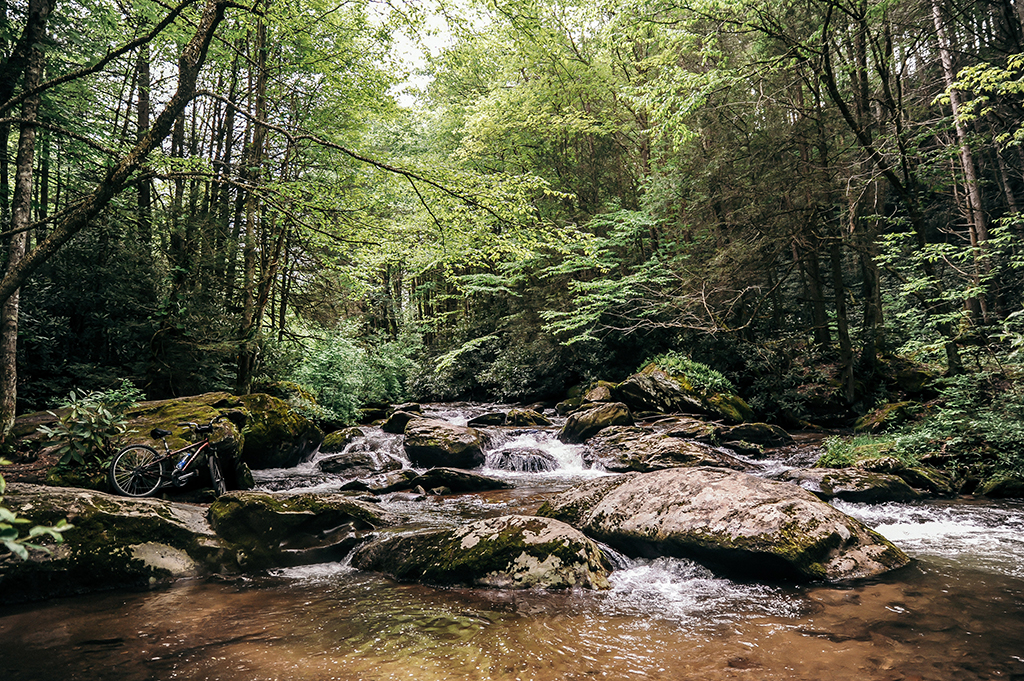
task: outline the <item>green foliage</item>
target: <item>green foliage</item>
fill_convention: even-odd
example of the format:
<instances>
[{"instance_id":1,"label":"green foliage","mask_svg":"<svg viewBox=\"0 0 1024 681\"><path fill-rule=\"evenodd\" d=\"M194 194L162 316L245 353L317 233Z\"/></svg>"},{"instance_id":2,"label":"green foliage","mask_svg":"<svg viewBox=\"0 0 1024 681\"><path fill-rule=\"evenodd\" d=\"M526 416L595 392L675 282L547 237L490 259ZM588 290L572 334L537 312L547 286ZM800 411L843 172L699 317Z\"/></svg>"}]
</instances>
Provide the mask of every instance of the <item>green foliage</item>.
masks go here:
<instances>
[{"instance_id":1,"label":"green foliage","mask_svg":"<svg viewBox=\"0 0 1024 681\"><path fill-rule=\"evenodd\" d=\"M29 556L29 548L49 553L50 549L37 543L37 539L49 537L58 543L63 541L62 533L73 528L65 519L53 526L42 526L36 525L29 528L27 534L22 536L21 531L24 527L31 524L30 520L20 517L9 509L2 505L6 484L4 477L0 474L0 544L21 560L27 560ZM7 461L0 459L0 465L6 465Z\"/></svg>"},{"instance_id":2,"label":"green foliage","mask_svg":"<svg viewBox=\"0 0 1024 681\"><path fill-rule=\"evenodd\" d=\"M694 388L707 394L718 393L735 393L735 387L723 374L702 363L695 361L683 354L673 351L654 356L638 366L638 371L651 364L655 364L669 372L685 376Z\"/></svg>"},{"instance_id":3,"label":"green foliage","mask_svg":"<svg viewBox=\"0 0 1024 681\"><path fill-rule=\"evenodd\" d=\"M119 386L111 390L90 392L71 390L66 401L60 405L66 412L59 415L52 411L48 412L58 420L54 426L40 426L37 430L58 446L57 452L61 455L59 465L66 466L73 464L82 465L110 457L127 431L127 421L124 417L125 411L143 397L141 392L127 381L122 381Z\"/></svg>"},{"instance_id":4,"label":"green foliage","mask_svg":"<svg viewBox=\"0 0 1024 681\"><path fill-rule=\"evenodd\" d=\"M412 357L418 351L420 340L415 334L406 334L396 339L387 339L380 335L358 339L354 325L341 325L329 336L317 339L305 352L301 361L292 371L291 378L309 390L316 398L321 417L350 424L358 422L361 408L366 404L397 402L406 398L406 379L413 366Z\"/></svg>"},{"instance_id":5,"label":"green foliage","mask_svg":"<svg viewBox=\"0 0 1024 681\"><path fill-rule=\"evenodd\" d=\"M916 455L899 447L897 439L892 436L858 435L851 438L840 436L831 436L824 439L822 443L823 455L815 462L815 467L838 468L849 467L861 460L888 457L894 458L909 466L919 465L919 460Z\"/></svg>"}]
</instances>

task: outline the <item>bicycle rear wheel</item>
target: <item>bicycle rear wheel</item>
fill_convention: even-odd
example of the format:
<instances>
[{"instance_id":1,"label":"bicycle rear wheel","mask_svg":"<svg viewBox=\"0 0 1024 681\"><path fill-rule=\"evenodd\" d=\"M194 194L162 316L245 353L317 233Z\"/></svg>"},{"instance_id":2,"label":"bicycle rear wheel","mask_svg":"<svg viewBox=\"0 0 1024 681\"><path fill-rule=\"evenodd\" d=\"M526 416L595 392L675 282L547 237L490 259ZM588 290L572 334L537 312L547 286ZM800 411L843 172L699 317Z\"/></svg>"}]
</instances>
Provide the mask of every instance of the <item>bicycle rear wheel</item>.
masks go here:
<instances>
[{"instance_id":1,"label":"bicycle rear wheel","mask_svg":"<svg viewBox=\"0 0 1024 681\"><path fill-rule=\"evenodd\" d=\"M212 486L218 496L225 494L227 490L225 479L221 470L217 455L211 452L207 452L207 461L211 478Z\"/></svg>"},{"instance_id":2,"label":"bicycle rear wheel","mask_svg":"<svg viewBox=\"0 0 1024 681\"><path fill-rule=\"evenodd\" d=\"M155 449L145 445L132 445L121 450L113 459L108 470L108 479L113 489L119 494L132 497L144 497L153 495L161 486L162 481L167 475L167 460L159 455Z\"/></svg>"}]
</instances>

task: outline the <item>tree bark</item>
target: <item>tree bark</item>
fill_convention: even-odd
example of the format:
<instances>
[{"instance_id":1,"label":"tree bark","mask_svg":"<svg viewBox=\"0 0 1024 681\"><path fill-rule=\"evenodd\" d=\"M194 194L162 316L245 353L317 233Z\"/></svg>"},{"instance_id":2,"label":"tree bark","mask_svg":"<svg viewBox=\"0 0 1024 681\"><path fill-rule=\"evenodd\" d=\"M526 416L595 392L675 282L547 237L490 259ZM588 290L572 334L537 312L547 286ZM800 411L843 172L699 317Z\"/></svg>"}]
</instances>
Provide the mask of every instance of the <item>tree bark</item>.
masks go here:
<instances>
[{"instance_id":1,"label":"tree bark","mask_svg":"<svg viewBox=\"0 0 1024 681\"><path fill-rule=\"evenodd\" d=\"M35 160L36 124L40 98L38 94L27 97L23 102L18 147L15 165L15 184L12 204L11 235L8 247L8 271L18 267L24 258L29 235L27 230L32 223L33 172ZM14 424L17 404L17 347L19 316L20 288L15 288L4 301L0 313L0 440L6 441ZM43 51L34 43L29 49L24 71L23 88L27 91L36 88L41 81L45 57ZM41 40L45 37L45 29L52 7L51 0L31 0L28 12L28 22L38 24L31 32Z\"/></svg>"}]
</instances>

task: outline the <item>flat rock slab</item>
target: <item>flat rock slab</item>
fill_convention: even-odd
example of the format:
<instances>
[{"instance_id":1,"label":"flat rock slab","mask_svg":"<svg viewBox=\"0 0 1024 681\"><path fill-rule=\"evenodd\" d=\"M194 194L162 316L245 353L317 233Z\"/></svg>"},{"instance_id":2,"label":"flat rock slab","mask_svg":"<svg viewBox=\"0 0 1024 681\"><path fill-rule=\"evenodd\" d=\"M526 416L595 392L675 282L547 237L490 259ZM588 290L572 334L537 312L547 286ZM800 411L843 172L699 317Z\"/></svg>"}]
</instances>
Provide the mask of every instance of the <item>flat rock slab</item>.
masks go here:
<instances>
[{"instance_id":1,"label":"flat rock slab","mask_svg":"<svg viewBox=\"0 0 1024 681\"><path fill-rule=\"evenodd\" d=\"M645 472L670 468L703 466L722 467L745 471L754 470L753 466L720 451L705 443L651 432L636 426L611 426L604 429L587 441L584 461L592 466L596 464L608 471L615 472L626 472L630 471Z\"/></svg>"},{"instance_id":2,"label":"flat rock slab","mask_svg":"<svg viewBox=\"0 0 1024 681\"><path fill-rule=\"evenodd\" d=\"M796 485L764 479L740 472L704 467L671 469L646 473L630 473L587 481L554 497L537 514L567 522L593 538L607 543L628 554L648 556L670 555L691 558L722 572L760 579L824 580L834 582L875 576L910 563L909 557L880 535Z\"/></svg>"},{"instance_id":3,"label":"flat rock slab","mask_svg":"<svg viewBox=\"0 0 1024 681\"><path fill-rule=\"evenodd\" d=\"M382 572L400 581L414 581L441 586L459 585L514 589L532 588L559 589L575 587L608 589L608 563L597 545L577 530L557 520L528 516L511 515L475 521L457 529L444 529L379 537L353 552L352 564L361 569Z\"/></svg>"}]
</instances>

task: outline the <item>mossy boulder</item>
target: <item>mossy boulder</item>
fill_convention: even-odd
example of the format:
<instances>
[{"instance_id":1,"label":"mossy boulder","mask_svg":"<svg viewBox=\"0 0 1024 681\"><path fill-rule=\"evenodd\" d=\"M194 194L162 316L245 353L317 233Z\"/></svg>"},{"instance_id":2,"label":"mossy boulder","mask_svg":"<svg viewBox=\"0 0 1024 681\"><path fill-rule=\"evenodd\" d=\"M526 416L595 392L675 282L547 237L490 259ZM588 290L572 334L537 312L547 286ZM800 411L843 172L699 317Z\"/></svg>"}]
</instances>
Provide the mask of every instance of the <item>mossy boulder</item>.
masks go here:
<instances>
[{"instance_id":1,"label":"mossy boulder","mask_svg":"<svg viewBox=\"0 0 1024 681\"><path fill-rule=\"evenodd\" d=\"M582 443L606 427L620 425L633 425L634 421L629 408L624 404L618 402L597 404L573 413L569 416L558 434L558 439L567 443Z\"/></svg>"},{"instance_id":2,"label":"mossy boulder","mask_svg":"<svg viewBox=\"0 0 1024 681\"><path fill-rule=\"evenodd\" d=\"M706 443L719 442L724 429L721 424L698 418L687 416L669 416L660 418L649 424L652 431L672 437L701 441Z\"/></svg>"},{"instance_id":3,"label":"mossy boulder","mask_svg":"<svg viewBox=\"0 0 1024 681\"><path fill-rule=\"evenodd\" d=\"M361 569L382 572L400 581L413 581L442 586L471 586L512 589L536 588L561 589L576 587L607 590L609 565L597 545L581 533L564 523L546 518L513 515L479 520L458 528L380 537L353 552L352 564Z\"/></svg>"},{"instance_id":4,"label":"mossy boulder","mask_svg":"<svg viewBox=\"0 0 1024 681\"><path fill-rule=\"evenodd\" d=\"M634 471L643 472L678 467L711 466L750 471L753 467L704 443L655 433L636 426L611 426L604 429L587 441L583 460L591 466L598 466L610 472L623 472Z\"/></svg>"},{"instance_id":5,"label":"mossy boulder","mask_svg":"<svg viewBox=\"0 0 1024 681\"><path fill-rule=\"evenodd\" d=\"M796 485L768 480L736 471L705 467L671 469L646 473L631 473L584 482L550 499L537 514L563 520L593 538L609 544L627 554L647 556L671 555L693 559L721 572L762 579L822 580L831 582L876 576L909 563L910 558L880 535Z\"/></svg>"},{"instance_id":6,"label":"mossy boulder","mask_svg":"<svg viewBox=\"0 0 1024 681\"><path fill-rule=\"evenodd\" d=\"M556 413L561 416L564 416L570 414L580 408L584 404L584 400L582 396L575 396L573 397L568 397L567 399L557 403L555 407Z\"/></svg>"},{"instance_id":7,"label":"mossy boulder","mask_svg":"<svg viewBox=\"0 0 1024 681\"><path fill-rule=\"evenodd\" d=\"M415 418L420 418L420 415L416 413L403 411L394 411L380 427L385 432L395 434L403 434L408 423Z\"/></svg>"},{"instance_id":8,"label":"mossy boulder","mask_svg":"<svg viewBox=\"0 0 1024 681\"><path fill-rule=\"evenodd\" d=\"M353 449L345 452L326 456L317 460L315 465L323 472L350 478L364 478L402 468L402 463L382 451L362 450Z\"/></svg>"},{"instance_id":9,"label":"mossy boulder","mask_svg":"<svg viewBox=\"0 0 1024 681\"><path fill-rule=\"evenodd\" d=\"M474 417L467 422L467 426L475 428L491 426L503 426L506 422L506 416L505 412L491 412Z\"/></svg>"},{"instance_id":10,"label":"mossy boulder","mask_svg":"<svg viewBox=\"0 0 1024 681\"><path fill-rule=\"evenodd\" d=\"M380 528L397 525L398 518L369 503L356 500L342 494L315 494L275 495L257 492L234 492L219 497L209 508L208 516L210 523L219 536L230 545L236 555L239 567L245 570L257 570L275 566L294 565L341 559L368 534Z\"/></svg>"},{"instance_id":11,"label":"mossy boulder","mask_svg":"<svg viewBox=\"0 0 1024 681\"><path fill-rule=\"evenodd\" d=\"M946 474L934 468L923 465L909 465L894 457L888 456L873 456L859 459L852 464L854 468L870 472L891 474L900 478L912 487L918 490L922 490L928 494L941 497L955 496L957 490L954 480Z\"/></svg>"},{"instance_id":12,"label":"mossy boulder","mask_svg":"<svg viewBox=\"0 0 1024 681\"><path fill-rule=\"evenodd\" d=\"M919 499L921 495L912 488L901 478L891 474L861 470L854 468L814 468L812 469L792 469L785 472L781 479L785 481L796 483L825 501L837 498L850 502L879 503L891 501L904 502Z\"/></svg>"},{"instance_id":13,"label":"mossy boulder","mask_svg":"<svg viewBox=\"0 0 1024 681\"><path fill-rule=\"evenodd\" d=\"M440 466L471 469L481 466L484 462L483 441L480 432L473 428L455 425L435 419L417 418L410 421L406 426L404 448L411 463L417 467L428 468Z\"/></svg>"},{"instance_id":14,"label":"mossy boulder","mask_svg":"<svg viewBox=\"0 0 1024 681\"><path fill-rule=\"evenodd\" d=\"M350 427L334 431L325 435L319 449L320 454L327 454L340 453L354 441L364 436L362 429L358 427Z\"/></svg>"},{"instance_id":15,"label":"mossy boulder","mask_svg":"<svg viewBox=\"0 0 1024 681\"><path fill-rule=\"evenodd\" d=\"M540 426L548 426L552 425L552 421L535 410L529 409L512 409L507 413L504 425L509 426L523 427Z\"/></svg>"},{"instance_id":16,"label":"mossy boulder","mask_svg":"<svg viewBox=\"0 0 1024 681\"><path fill-rule=\"evenodd\" d=\"M1004 475L998 475L983 482L976 491L976 494L994 498L1024 498L1024 479L1018 476Z\"/></svg>"},{"instance_id":17,"label":"mossy boulder","mask_svg":"<svg viewBox=\"0 0 1024 681\"><path fill-rule=\"evenodd\" d=\"M921 407L919 403L911 401L886 404L857 419L854 428L857 432L879 433L902 425L912 418L920 411Z\"/></svg>"},{"instance_id":18,"label":"mossy boulder","mask_svg":"<svg viewBox=\"0 0 1024 681\"><path fill-rule=\"evenodd\" d=\"M770 447L778 447L791 445L795 442L790 434L777 425L755 422L751 422L723 428L720 435L721 440L725 443L732 441L739 441L752 443Z\"/></svg>"},{"instance_id":19,"label":"mossy boulder","mask_svg":"<svg viewBox=\"0 0 1024 681\"><path fill-rule=\"evenodd\" d=\"M11 483L6 490L4 505L35 524L52 525L66 518L74 527L64 533L64 542L53 546L50 555L33 551L29 561L16 561L10 554L0 558L0 602L8 603L112 589L130 589L147 588L181 578L238 571L235 550L215 533L207 520L205 507L150 498L127 498L89 490Z\"/></svg>"},{"instance_id":20,"label":"mossy boulder","mask_svg":"<svg viewBox=\"0 0 1024 681\"><path fill-rule=\"evenodd\" d=\"M731 393L707 393L694 387L686 376L673 374L655 364L651 364L638 373L631 376L617 386L614 392L616 398L635 412L706 414L734 423L741 423L753 419L753 412L743 399Z\"/></svg>"},{"instance_id":21,"label":"mossy boulder","mask_svg":"<svg viewBox=\"0 0 1024 681\"><path fill-rule=\"evenodd\" d=\"M245 409L249 416L243 431L245 437L241 459L253 469L278 468L292 467L310 458L323 440L323 434L315 424L294 410L285 402L269 395L259 393L233 398L232 402Z\"/></svg>"}]
</instances>

